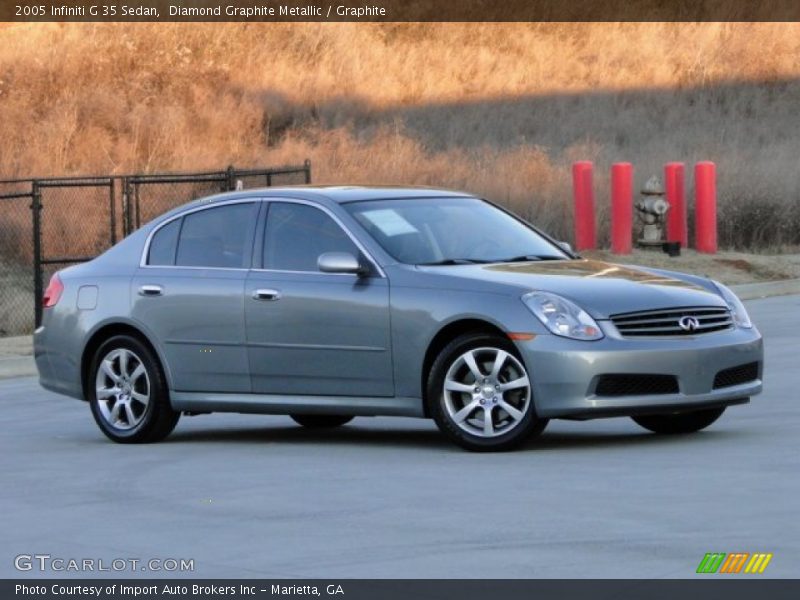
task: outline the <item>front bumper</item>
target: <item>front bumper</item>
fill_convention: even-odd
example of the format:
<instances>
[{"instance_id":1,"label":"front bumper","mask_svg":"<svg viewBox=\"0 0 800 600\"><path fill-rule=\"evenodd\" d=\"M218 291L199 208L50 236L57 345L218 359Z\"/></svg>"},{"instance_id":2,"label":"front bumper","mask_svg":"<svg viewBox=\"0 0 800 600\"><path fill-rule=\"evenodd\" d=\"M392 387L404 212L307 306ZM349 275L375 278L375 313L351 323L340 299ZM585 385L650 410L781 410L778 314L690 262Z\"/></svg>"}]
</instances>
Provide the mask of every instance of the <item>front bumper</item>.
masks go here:
<instances>
[{"instance_id":1,"label":"front bumper","mask_svg":"<svg viewBox=\"0 0 800 600\"><path fill-rule=\"evenodd\" d=\"M596 342L583 342L552 335L541 335L530 341L518 344L532 379L532 386L537 415L547 418L585 418L681 411L737 404L762 391L763 341L757 329L737 329L691 337L673 338L625 339L601 322L607 337ZM638 395L603 396L596 393L597 382L603 376L613 374L648 375L671 375L677 379L678 393L661 393ZM745 383L714 389L714 377L723 370L754 362L758 363L758 378Z\"/></svg>"}]
</instances>

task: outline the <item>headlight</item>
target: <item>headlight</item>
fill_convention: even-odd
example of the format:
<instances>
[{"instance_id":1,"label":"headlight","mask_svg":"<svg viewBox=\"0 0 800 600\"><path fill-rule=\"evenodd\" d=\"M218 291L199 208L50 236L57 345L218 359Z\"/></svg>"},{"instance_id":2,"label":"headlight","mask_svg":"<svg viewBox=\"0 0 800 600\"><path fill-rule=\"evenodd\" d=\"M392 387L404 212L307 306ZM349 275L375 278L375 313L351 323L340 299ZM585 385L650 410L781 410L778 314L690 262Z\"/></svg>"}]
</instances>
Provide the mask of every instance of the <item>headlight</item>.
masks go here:
<instances>
[{"instance_id":1,"label":"headlight","mask_svg":"<svg viewBox=\"0 0 800 600\"><path fill-rule=\"evenodd\" d=\"M600 339L604 337L602 332L593 318L573 302L555 294L535 291L524 295L522 299L529 308L553 334L569 338L588 341Z\"/></svg>"},{"instance_id":2,"label":"headlight","mask_svg":"<svg viewBox=\"0 0 800 600\"><path fill-rule=\"evenodd\" d=\"M744 328L752 328L753 326L748 314L741 300L727 287L716 281L711 281L715 286L731 311L734 323L738 326Z\"/></svg>"}]
</instances>

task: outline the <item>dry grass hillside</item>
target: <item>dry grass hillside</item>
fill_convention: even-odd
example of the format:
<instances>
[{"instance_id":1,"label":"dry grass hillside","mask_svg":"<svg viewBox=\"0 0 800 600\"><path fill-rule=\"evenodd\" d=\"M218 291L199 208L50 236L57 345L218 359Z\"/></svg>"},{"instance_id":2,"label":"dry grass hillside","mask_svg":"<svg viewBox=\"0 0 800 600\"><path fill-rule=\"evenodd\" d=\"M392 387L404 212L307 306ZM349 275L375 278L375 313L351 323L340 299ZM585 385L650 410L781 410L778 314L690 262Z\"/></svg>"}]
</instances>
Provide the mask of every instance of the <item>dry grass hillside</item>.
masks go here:
<instances>
[{"instance_id":1,"label":"dry grass hillside","mask_svg":"<svg viewBox=\"0 0 800 600\"><path fill-rule=\"evenodd\" d=\"M338 24L29 24L0 26L0 177L197 169L296 162L312 158L315 182L394 182L458 187L484 194L517 208L560 237L570 238L569 165L575 159L594 159L598 165L598 203L607 205L607 167L616 159L635 162L638 184L670 160L712 159L718 163L723 245L773 248L800 242L800 127L800 24Z\"/></svg>"}]
</instances>

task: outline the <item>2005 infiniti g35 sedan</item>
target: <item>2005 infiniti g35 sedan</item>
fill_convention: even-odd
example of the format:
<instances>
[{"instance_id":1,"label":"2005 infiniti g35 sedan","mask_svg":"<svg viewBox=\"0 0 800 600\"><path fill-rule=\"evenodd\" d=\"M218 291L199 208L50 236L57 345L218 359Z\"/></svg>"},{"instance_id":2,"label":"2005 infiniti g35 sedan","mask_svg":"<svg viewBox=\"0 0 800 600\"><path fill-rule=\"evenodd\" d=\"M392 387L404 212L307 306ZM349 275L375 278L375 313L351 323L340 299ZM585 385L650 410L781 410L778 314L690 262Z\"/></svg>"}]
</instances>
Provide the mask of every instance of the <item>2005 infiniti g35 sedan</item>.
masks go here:
<instances>
[{"instance_id":1,"label":"2005 infiniti g35 sedan","mask_svg":"<svg viewBox=\"0 0 800 600\"><path fill-rule=\"evenodd\" d=\"M44 388L87 401L102 432L117 442L152 442L169 435L181 415L220 412L287 414L304 427L342 426L356 416L393 415L432 418L451 440L470 450L505 450L542 431L550 418L583 419L624 415L656 433L690 433L711 425L729 405L745 403L762 389L762 340L739 299L724 285L701 277L583 259L521 219L491 203L463 193L419 188L301 187L242 191L201 199L157 218L94 260L56 273L45 292L43 325L35 332L35 357Z\"/></svg>"}]
</instances>

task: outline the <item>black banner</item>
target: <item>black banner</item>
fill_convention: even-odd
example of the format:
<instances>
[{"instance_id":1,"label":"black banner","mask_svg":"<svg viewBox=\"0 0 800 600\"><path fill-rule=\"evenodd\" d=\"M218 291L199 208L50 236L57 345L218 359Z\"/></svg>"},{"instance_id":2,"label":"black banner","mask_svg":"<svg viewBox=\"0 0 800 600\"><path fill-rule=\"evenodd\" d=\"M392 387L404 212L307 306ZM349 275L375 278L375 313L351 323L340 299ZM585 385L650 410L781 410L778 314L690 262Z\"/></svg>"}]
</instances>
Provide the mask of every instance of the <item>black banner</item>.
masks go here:
<instances>
[{"instance_id":1,"label":"black banner","mask_svg":"<svg viewBox=\"0 0 800 600\"><path fill-rule=\"evenodd\" d=\"M782 580L754 579L754 575L723 577L713 575L684 580L368 580L49 580L3 580L0 586L0 597L37 600L85 600L89 598L100 600L210 600L218 598L226 600L261 600L283 598L306 600L321 598L356 600L485 600L620 600L624 599L671 600L748 600L758 597L774 600L794 599L800 597L800 580Z\"/></svg>"},{"instance_id":2,"label":"black banner","mask_svg":"<svg viewBox=\"0 0 800 600\"><path fill-rule=\"evenodd\" d=\"M800 21L800 3L796 0L677 0L673 1L655 0L321 0L92 0L88 1L62 0L3 0L0 4L0 22L30 21L72 22L77 21L212 22L216 21L267 22L287 21L416 22L455 22L616 21Z\"/></svg>"}]
</instances>

